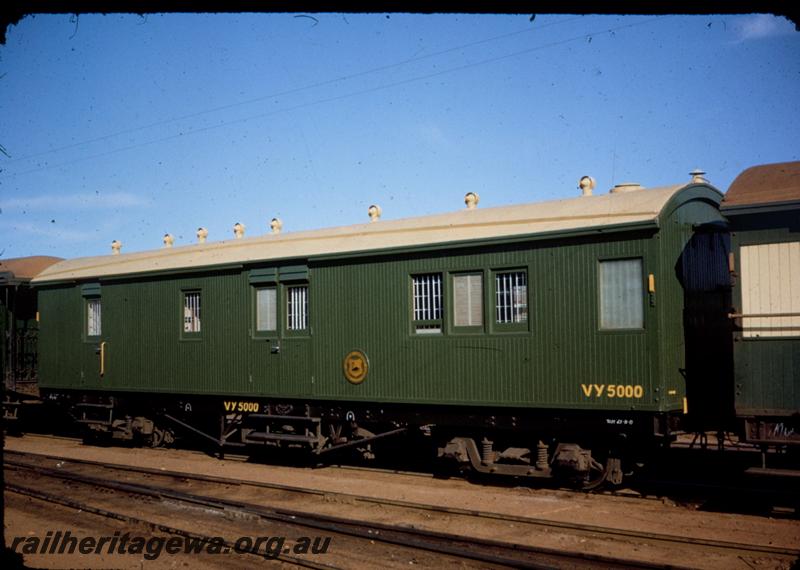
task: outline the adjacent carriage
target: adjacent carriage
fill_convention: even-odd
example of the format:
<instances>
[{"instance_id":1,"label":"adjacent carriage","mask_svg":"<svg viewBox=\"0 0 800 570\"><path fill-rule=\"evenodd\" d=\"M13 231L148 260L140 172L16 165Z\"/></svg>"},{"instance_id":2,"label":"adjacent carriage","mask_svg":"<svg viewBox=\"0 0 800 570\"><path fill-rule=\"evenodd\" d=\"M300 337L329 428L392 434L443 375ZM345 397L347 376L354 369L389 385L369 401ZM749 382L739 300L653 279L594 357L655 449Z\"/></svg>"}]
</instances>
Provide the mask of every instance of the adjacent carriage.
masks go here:
<instances>
[{"instance_id":1,"label":"adjacent carriage","mask_svg":"<svg viewBox=\"0 0 800 570\"><path fill-rule=\"evenodd\" d=\"M4 420L12 422L20 417L20 409L24 401L38 398L37 376L38 372L38 317L36 292L30 288L30 280L44 269L61 260L61 258L45 256L34 256L23 258L13 258L0 261L0 330L2 330L2 349L0 353L0 368L3 374L4 400Z\"/></svg>"},{"instance_id":2,"label":"adjacent carriage","mask_svg":"<svg viewBox=\"0 0 800 570\"><path fill-rule=\"evenodd\" d=\"M731 317L734 323L733 340L734 371L730 388L732 393L742 439L763 446L800 446L800 161L756 166L743 171L732 184L722 204L722 212L730 222L733 250L732 267L735 271Z\"/></svg>"}]
</instances>

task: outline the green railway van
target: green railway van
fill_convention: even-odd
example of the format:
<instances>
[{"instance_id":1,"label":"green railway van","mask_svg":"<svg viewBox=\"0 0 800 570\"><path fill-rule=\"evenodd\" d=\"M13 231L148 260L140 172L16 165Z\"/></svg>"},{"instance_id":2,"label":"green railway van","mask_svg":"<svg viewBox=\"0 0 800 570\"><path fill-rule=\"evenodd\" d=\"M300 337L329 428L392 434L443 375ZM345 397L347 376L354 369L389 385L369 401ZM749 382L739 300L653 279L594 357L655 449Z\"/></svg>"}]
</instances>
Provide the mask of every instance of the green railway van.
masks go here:
<instances>
[{"instance_id":1,"label":"green railway van","mask_svg":"<svg viewBox=\"0 0 800 570\"><path fill-rule=\"evenodd\" d=\"M707 350L725 351L724 342L698 330L702 322L727 320L727 307L705 301L730 293L727 229L718 209L722 194L695 172L690 183L651 189L626 183L599 194L588 177L582 180L585 195L558 201L489 208L477 208L477 195L468 195L461 211L408 219L380 220L374 207L371 222L319 230L282 233L60 262L34 279L41 299L41 388L49 399L66 403L86 428L120 438L140 437L155 445L178 432L192 432L224 448L251 445L304 448L320 455L346 448L368 453L376 440L410 431L435 442L440 454L482 471L546 477L561 473L587 481L622 478L621 462L630 449L666 443L720 383L713 373L695 374L691 365L709 360L692 352L686 341L702 335Z\"/></svg>"}]
</instances>

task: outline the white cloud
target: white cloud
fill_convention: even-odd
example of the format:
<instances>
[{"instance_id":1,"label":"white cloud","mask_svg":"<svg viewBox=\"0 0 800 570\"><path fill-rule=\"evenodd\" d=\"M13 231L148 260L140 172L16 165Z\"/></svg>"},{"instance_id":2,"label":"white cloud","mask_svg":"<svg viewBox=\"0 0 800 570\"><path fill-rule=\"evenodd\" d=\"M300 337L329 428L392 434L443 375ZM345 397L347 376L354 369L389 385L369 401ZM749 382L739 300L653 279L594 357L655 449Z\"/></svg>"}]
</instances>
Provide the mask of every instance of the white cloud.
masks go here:
<instances>
[{"instance_id":1,"label":"white cloud","mask_svg":"<svg viewBox=\"0 0 800 570\"><path fill-rule=\"evenodd\" d=\"M106 193L101 192L97 193L54 194L34 196L23 198L12 198L0 201L0 208L11 210L36 210L51 209L88 210L107 209L123 207L134 207L146 205L147 201L139 196L128 192L114 192Z\"/></svg>"},{"instance_id":2,"label":"white cloud","mask_svg":"<svg viewBox=\"0 0 800 570\"><path fill-rule=\"evenodd\" d=\"M738 36L739 41L746 41L780 36L795 33L794 24L784 17L767 14L753 14L741 18L736 21L734 28Z\"/></svg>"},{"instance_id":3,"label":"white cloud","mask_svg":"<svg viewBox=\"0 0 800 570\"><path fill-rule=\"evenodd\" d=\"M73 242L82 242L94 239L94 232L86 230L76 230L45 223L39 224L27 222L0 222L0 229L4 232L19 234L21 236L31 236L42 237L64 241Z\"/></svg>"},{"instance_id":4,"label":"white cloud","mask_svg":"<svg viewBox=\"0 0 800 570\"><path fill-rule=\"evenodd\" d=\"M438 147L445 147L449 146L450 142L442 129L435 125L427 124L429 125L419 125L416 130L421 139L428 145Z\"/></svg>"}]
</instances>

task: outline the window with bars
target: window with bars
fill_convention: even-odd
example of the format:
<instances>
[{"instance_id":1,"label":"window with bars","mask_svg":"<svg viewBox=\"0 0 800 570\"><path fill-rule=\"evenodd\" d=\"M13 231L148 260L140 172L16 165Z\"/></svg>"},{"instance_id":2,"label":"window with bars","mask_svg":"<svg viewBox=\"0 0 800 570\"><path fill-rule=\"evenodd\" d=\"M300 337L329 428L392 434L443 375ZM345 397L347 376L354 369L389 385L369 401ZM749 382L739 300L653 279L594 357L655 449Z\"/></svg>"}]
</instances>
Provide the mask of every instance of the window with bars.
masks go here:
<instances>
[{"instance_id":1,"label":"window with bars","mask_svg":"<svg viewBox=\"0 0 800 570\"><path fill-rule=\"evenodd\" d=\"M452 276L453 300L453 327L479 329L483 326L483 276L479 273L472 274L456 274Z\"/></svg>"},{"instance_id":2,"label":"window with bars","mask_svg":"<svg viewBox=\"0 0 800 570\"><path fill-rule=\"evenodd\" d=\"M504 271L495 273L495 324L505 328L518 329L527 328L528 314L528 296L527 275L525 271Z\"/></svg>"},{"instance_id":3,"label":"window with bars","mask_svg":"<svg viewBox=\"0 0 800 570\"><path fill-rule=\"evenodd\" d=\"M183 294L183 333L191 335L197 334L201 332L201 295L200 291L185 291Z\"/></svg>"},{"instance_id":4,"label":"window with bars","mask_svg":"<svg viewBox=\"0 0 800 570\"><path fill-rule=\"evenodd\" d=\"M290 286L286 287L287 326L287 331L306 331L308 328L308 285L299 285L297 286Z\"/></svg>"},{"instance_id":5,"label":"window with bars","mask_svg":"<svg viewBox=\"0 0 800 570\"><path fill-rule=\"evenodd\" d=\"M256 308L256 332L272 332L277 331L277 287L263 287L255 289Z\"/></svg>"},{"instance_id":6,"label":"window with bars","mask_svg":"<svg viewBox=\"0 0 800 570\"><path fill-rule=\"evenodd\" d=\"M102 332L101 323L101 300L98 298L93 298L91 299L87 299L86 303L87 311L87 324L86 333L87 337L100 337Z\"/></svg>"},{"instance_id":7,"label":"window with bars","mask_svg":"<svg viewBox=\"0 0 800 570\"><path fill-rule=\"evenodd\" d=\"M412 276L413 320L414 331L418 334L440 334L442 330L442 301L443 297L441 272L433 274L417 275Z\"/></svg>"},{"instance_id":8,"label":"window with bars","mask_svg":"<svg viewBox=\"0 0 800 570\"><path fill-rule=\"evenodd\" d=\"M599 268L600 330L644 329L644 302L643 269L642 259L632 259L600 261Z\"/></svg>"}]
</instances>

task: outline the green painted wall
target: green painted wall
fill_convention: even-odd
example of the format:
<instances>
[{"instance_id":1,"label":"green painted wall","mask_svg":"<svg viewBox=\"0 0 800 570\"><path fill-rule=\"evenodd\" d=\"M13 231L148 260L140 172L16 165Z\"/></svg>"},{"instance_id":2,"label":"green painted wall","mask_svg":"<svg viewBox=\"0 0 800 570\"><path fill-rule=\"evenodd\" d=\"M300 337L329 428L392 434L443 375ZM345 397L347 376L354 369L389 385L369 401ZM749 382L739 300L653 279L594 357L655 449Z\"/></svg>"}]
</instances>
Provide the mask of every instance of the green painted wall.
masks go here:
<instances>
[{"instance_id":1,"label":"green painted wall","mask_svg":"<svg viewBox=\"0 0 800 570\"><path fill-rule=\"evenodd\" d=\"M310 336L290 337L284 333L268 338L253 338L253 287L248 280L249 267L217 274L102 281L102 338L87 342L84 337L86 307L78 285L41 288L42 334L42 387L315 398L416 403L484 404L513 406L656 410L681 409L684 392L682 366L681 290L674 273L674 263L691 234L691 224L720 218L713 204L720 196L705 187L683 191L674 211L659 222L662 229L497 246L480 246L429 253L404 253L346 260L309 260ZM411 275L415 273L473 271L484 273L484 331L460 335L449 329L441 336L416 336L411 333ZM642 257L645 329L637 331L600 331L598 324L598 263L602 259ZM528 274L529 330L502 334L491 330L491 270L524 268ZM202 291L202 331L200 340L182 340L182 290ZM353 349L363 350L369 358L370 372L363 384L351 385L342 374L342 358ZM581 385L642 385L643 398L587 397ZM106 375L99 377L98 341L106 341ZM654 273L658 290L652 301L647 291L647 274ZM287 266L307 260L286 260Z\"/></svg>"},{"instance_id":2,"label":"green painted wall","mask_svg":"<svg viewBox=\"0 0 800 570\"><path fill-rule=\"evenodd\" d=\"M315 394L321 397L369 400L410 400L418 402L487 403L493 404L592 407L603 401L584 397L580 384L639 384L651 396L654 379L648 356L648 338L656 333L655 312L645 311L645 330L633 332L598 332L597 287L597 258L602 257L645 257L645 268L652 262L647 255L648 238L621 241L538 243L513 251L472 253L443 257L425 257L325 266L314 271L315 305L327 308L315 321L315 336L325 340L315 346L316 379ZM411 301L411 274L434 272L483 271L485 289L491 286L490 271L503 268L528 270L529 332L458 334L448 330L442 335L413 335L410 329ZM348 384L341 372L341 360L352 349L362 349L370 359L369 377L360 385ZM484 306L485 317L491 321L493 308ZM445 330L449 324L450 311L445 311ZM652 405L648 396L639 404ZM445 297L451 292L445 280Z\"/></svg>"}]
</instances>

